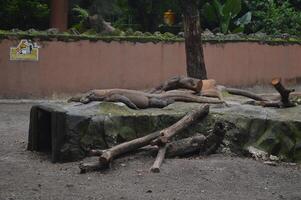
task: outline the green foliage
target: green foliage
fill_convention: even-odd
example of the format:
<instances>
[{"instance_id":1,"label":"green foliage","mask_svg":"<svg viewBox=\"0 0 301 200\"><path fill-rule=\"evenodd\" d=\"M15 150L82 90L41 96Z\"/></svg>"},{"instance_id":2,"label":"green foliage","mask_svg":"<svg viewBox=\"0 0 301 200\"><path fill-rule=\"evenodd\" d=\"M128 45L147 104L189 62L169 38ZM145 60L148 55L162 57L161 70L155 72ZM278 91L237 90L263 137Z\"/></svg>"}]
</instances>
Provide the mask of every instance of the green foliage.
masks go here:
<instances>
[{"instance_id":1,"label":"green foliage","mask_svg":"<svg viewBox=\"0 0 301 200\"><path fill-rule=\"evenodd\" d=\"M32 28L41 29L47 29L49 22L49 16L50 12L49 8L49 4L47 0L0 0L0 28L5 30L16 28L24 30Z\"/></svg>"},{"instance_id":2,"label":"green foliage","mask_svg":"<svg viewBox=\"0 0 301 200\"><path fill-rule=\"evenodd\" d=\"M234 21L237 16L238 16L242 9L241 0L226 0L224 4L217 0L213 0L211 3L207 2L203 7L202 12L205 19L206 20L210 23L214 25L218 25L219 31L225 34L229 32L231 27L231 26L236 25L236 26L233 32L241 32L244 30L244 26L249 23L250 23L252 16L250 12L247 12L246 14Z\"/></svg>"},{"instance_id":3,"label":"green foliage","mask_svg":"<svg viewBox=\"0 0 301 200\"><path fill-rule=\"evenodd\" d=\"M72 10L78 20L78 23L74 24L72 27L79 31L80 32L81 32L85 31L86 27L86 24L89 16L89 12L86 9L79 7L77 4Z\"/></svg>"},{"instance_id":4,"label":"green foliage","mask_svg":"<svg viewBox=\"0 0 301 200\"><path fill-rule=\"evenodd\" d=\"M265 1L257 0L253 0L248 2L248 6L250 10L252 10L254 18L253 23L249 27L250 32L257 32L259 31L274 35L277 34L281 34L286 33L294 35L300 35L301 31L301 12L296 10L289 1L279 1L271 0Z\"/></svg>"},{"instance_id":5,"label":"green foliage","mask_svg":"<svg viewBox=\"0 0 301 200\"><path fill-rule=\"evenodd\" d=\"M87 4L87 1L82 0L81 2L72 9L73 14L73 18L72 22L71 27L74 28L81 33L85 32L86 33L90 34L95 33L99 33L105 31L106 31L106 27L110 26L106 24L105 25L106 21L111 21L111 17L117 15L120 11L120 10L117 5L117 0L113 0L109 1L105 0L90 0ZM80 5L84 7L82 7L78 6ZM82 3L85 2L85 4Z\"/></svg>"},{"instance_id":6,"label":"green foliage","mask_svg":"<svg viewBox=\"0 0 301 200\"><path fill-rule=\"evenodd\" d=\"M119 0L119 6L121 9L121 13L118 17L120 18L113 24L120 28L124 28L124 27L145 32L153 32L157 31L159 26L163 23L163 16L164 12L170 9L177 15L177 21L181 21L181 11L179 6L176 0L163 0L165 1L159 0ZM130 23L131 27L130 27L124 25L129 25Z\"/></svg>"},{"instance_id":7,"label":"green foliage","mask_svg":"<svg viewBox=\"0 0 301 200\"><path fill-rule=\"evenodd\" d=\"M154 43L161 42L165 43L184 42L184 38L179 36L168 33L163 34L158 31L154 33L145 32L133 31L129 29L128 31L115 31L109 34L99 34L90 30L78 35L76 34L66 32L62 33L51 33L48 31L16 31L18 30L10 31L0 30L0 40L13 38L18 39L23 39L25 38L35 40L37 39L43 41L57 41L72 42L81 40L98 41L110 42L115 41L139 42L140 43L150 42ZM253 42L262 44L277 45L297 44L301 44L301 38L295 37L290 37L286 38L280 37L268 36L264 34L254 34L250 35L236 34L229 34L225 35L217 34L216 35L212 34L213 35L202 35L203 42L208 43L216 44L242 42ZM299 105L301 103L298 101Z\"/></svg>"},{"instance_id":8,"label":"green foliage","mask_svg":"<svg viewBox=\"0 0 301 200\"><path fill-rule=\"evenodd\" d=\"M77 5L71 10L75 12L76 12L79 19L82 20L86 20L89 16L89 12L85 9L82 8Z\"/></svg>"},{"instance_id":9,"label":"green foliage","mask_svg":"<svg viewBox=\"0 0 301 200\"><path fill-rule=\"evenodd\" d=\"M89 6L89 11L90 15L94 15L96 14L105 18L108 16L110 16L118 14L120 11L119 6L118 8L117 0L93 0L90 7Z\"/></svg>"}]
</instances>

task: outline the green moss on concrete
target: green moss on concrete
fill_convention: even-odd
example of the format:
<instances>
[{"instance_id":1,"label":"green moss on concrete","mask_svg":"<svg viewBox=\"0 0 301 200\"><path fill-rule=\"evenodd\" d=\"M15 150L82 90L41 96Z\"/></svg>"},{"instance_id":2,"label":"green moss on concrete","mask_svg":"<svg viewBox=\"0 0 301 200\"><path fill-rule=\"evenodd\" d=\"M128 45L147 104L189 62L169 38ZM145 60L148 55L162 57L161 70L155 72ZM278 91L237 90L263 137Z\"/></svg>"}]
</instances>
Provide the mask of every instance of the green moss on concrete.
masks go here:
<instances>
[{"instance_id":1,"label":"green moss on concrete","mask_svg":"<svg viewBox=\"0 0 301 200\"><path fill-rule=\"evenodd\" d=\"M107 35L92 34L88 32L83 34L78 35L74 35L66 32L64 33L53 33L45 31L37 31L33 30L23 31L17 31L13 32L0 30L0 40L7 39L29 39L47 41L56 41L71 42L83 40L95 41L114 42L122 42L145 43L149 42L156 43L160 42L167 43L172 43L183 42L185 38L169 33L163 33L155 32L154 34L148 33L136 32L130 33L118 32ZM242 35L244 34L228 34L230 35L216 34L217 35L211 34L213 35L203 35L202 37L204 43L209 43L216 44L223 43L246 42L253 42L272 45L301 44L301 37L289 36L290 37L274 36L268 36L264 34Z\"/></svg>"},{"instance_id":2,"label":"green moss on concrete","mask_svg":"<svg viewBox=\"0 0 301 200\"><path fill-rule=\"evenodd\" d=\"M178 102L170 105L162 109L148 109L134 110L120 104L97 102L85 105L61 105L61 107L50 105L48 107L44 105L39 108L49 110L49 112L66 112L66 129L64 135L64 145L60 149L61 160L68 161L80 159L84 157L87 149L92 148L96 148L105 149L116 144L134 139L169 126L177 121L187 113L201 105L194 103L182 103ZM216 122L223 122L226 127L226 136L224 142L226 145L223 152L228 152L243 155L248 146L253 146L279 157L283 160L301 162L301 107L299 106L292 108L283 109L263 108L258 106L242 105L234 105L227 107L212 104L209 115L204 118L181 133L177 135L177 139L194 135L198 133L209 134Z\"/></svg>"}]
</instances>

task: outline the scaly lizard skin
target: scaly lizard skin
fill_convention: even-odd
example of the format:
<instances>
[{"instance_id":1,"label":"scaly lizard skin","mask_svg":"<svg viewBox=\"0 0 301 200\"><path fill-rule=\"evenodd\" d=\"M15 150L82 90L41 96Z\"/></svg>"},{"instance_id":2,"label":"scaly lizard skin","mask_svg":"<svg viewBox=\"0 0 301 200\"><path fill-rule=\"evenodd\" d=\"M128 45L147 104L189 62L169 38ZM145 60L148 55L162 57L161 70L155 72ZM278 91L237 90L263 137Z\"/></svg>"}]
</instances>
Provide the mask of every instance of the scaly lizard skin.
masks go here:
<instances>
[{"instance_id":1,"label":"scaly lizard skin","mask_svg":"<svg viewBox=\"0 0 301 200\"><path fill-rule=\"evenodd\" d=\"M135 109L154 108L162 108L176 101L186 102L209 103L219 104L225 102L218 99L206 97L195 95L190 92L182 91L171 91L165 92L158 94L153 94L135 90L123 89L109 89L105 90L93 90L81 96L72 98L68 101L75 101L79 102L86 103L93 101L118 102L124 102L128 107Z\"/></svg>"}]
</instances>

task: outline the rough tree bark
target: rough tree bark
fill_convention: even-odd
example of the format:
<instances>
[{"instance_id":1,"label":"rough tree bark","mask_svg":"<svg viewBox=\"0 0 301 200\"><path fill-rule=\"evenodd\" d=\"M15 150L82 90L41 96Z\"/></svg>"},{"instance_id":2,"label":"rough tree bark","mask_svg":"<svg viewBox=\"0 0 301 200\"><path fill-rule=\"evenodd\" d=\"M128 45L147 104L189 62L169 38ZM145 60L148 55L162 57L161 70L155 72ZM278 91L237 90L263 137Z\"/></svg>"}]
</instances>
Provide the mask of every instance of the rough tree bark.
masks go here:
<instances>
[{"instance_id":1,"label":"rough tree bark","mask_svg":"<svg viewBox=\"0 0 301 200\"><path fill-rule=\"evenodd\" d=\"M51 17L50 24L51 28L56 28L60 30L58 31L66 31L68 27L68 1L70 0L51 0Z\"/></svg>"},{"instance_id":2,"label":"rough tree bark","mask_svg":"<svg viewBox=\"0 0 301 200\"><path fill-rule=\"evenodd\" d=\"M90 154L102 154L99 158L98 162L88 163L81 163L79 167L80 169L80 173L86 173L87 171L102 170L108 168L112 160L117 157L121 155L135 150L148 145L152 141L161 136L159 141L161 141L160 144L166 141L166 144L170 139L170 138L199 119L206 116L209 112L209 105L205 104L204 106L201 106L197 109L187 114L180 120L171 126L166 128L161 131L154 132L143 137L139 138L126 142L122 143L104 151L100 152L90 151Z\"/></svg>"},{"instance_id":3,"label":"rough tree bark","mask_svg":"<svg viewBox=\"0 0 301 200\"><path fill-rule=\"evenodd\" d=\"M198 4L198 0L180 0L180 4L182 9L183 15L184 32L185 38L186 59L187 67L187 76L200 79L207 79L207 74L205 66L203 50L202 43L201 34L200 17Z\"/></svg>"},{"instance_id":4,"label":"rough tree bark","mask_svg":"<svg viewBox=\"0 0 301 200\"><path fill-rule=\"evenodd\" d=\"M295 91L294 89L287 89L283 86L281 82L281 78L276 78L272 79L272 82L271 82L274 87L279 93L281 97L281 100L279 101L265 101L261 102L261 105L265 107L269 107L286 108L295 106L295 104L291 102L289 98L291 93Z\"/></svg>"},{"instance_id":5,"label":"rough tree bark","mask_svg":"<svg viewBox=\"0 0 301 200\"><path fill-rule=\"evenodd\" d=\"M208 115L209 111L209 106L210 105L206 104L202 106L201 106L195 110L186 115L180 120L171 126L167 128L162 130L160 133L160 137L157 138L151 142L151 145L154 145L163 146L170 142L171 138L173 137L192 124L199 119L201 119Z\"/></svg>"},{"instance_id":6,"label":"rough tree bark","mask_svg":"<svg viewBox=\"0 0 301 200\"><path fill-rule=\"evenodd\" d=\"M166 151L168 147L168 145L165 145L161 147L160 148L157 155L156 159L154 163L150 169L151 172L155 173L159 173L160 171L160 167L165 157Z\"/></svg>"}]
</instances>

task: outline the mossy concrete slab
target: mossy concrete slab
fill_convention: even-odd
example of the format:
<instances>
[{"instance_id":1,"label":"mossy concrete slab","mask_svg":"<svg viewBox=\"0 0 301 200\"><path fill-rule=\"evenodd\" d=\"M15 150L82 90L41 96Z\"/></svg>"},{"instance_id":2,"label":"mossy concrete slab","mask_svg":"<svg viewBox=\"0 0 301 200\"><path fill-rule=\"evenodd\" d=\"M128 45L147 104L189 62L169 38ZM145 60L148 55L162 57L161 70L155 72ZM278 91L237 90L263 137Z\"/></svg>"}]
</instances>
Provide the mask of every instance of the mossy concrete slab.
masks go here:
<instances>
[{"instance_id":1,"label":"mossy concrete slab","mask_svg":"<svg viewBox=\"0 0 301 200\"><path fill-rule=\"evenodd\" d=\"M85 105L79 103L61 104L41 104L32 107L31 114L28 150L52 152L52 162L63 161L72 161L84 158L88 149L93 148L105 149L119 143L134 139L169 126L174 123L186 114L201 104L194 103L174 103L162 109L153 108L140 110L133 110L120 103L97 102L93 102ZM235 103L230 104L229 106L219 105L212 105L210 113L205 119L190 127L177 137L180 138L190 136L199 133L208 134L216 121L223 121L226 125L227 133L224 141L226 145L223 150L243 154L246 148L251 145L290 161L301 161L301 111L300 106L284 109L263 108L258 106L242 105ZM45 142L45 138L48 138L50 145ZM41 148L44 146L48 148Z\"/></svg>"}]
</instances>

